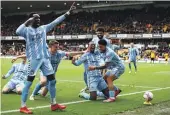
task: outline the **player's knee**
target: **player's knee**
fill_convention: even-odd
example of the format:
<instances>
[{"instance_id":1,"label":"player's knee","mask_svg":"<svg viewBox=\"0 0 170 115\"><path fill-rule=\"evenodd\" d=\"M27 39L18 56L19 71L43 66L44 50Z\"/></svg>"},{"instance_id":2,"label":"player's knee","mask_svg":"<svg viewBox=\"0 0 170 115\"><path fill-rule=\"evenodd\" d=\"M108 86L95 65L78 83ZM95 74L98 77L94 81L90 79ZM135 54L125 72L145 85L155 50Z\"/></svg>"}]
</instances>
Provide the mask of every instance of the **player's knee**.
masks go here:
<instances>
[{"instance_id":1,"label":"player's knee","mask_svg":"<svg viewBox=\"0 0 170 115\"><path fill-rule=\"evenodd\" d=\"M33 82L34 78L36 77L34 76L28 76L27 79L27 81Z\"/></svg>"},{"instance_id":2,"label":"player's knee","mask_svg":"<svg viewBox=\"0 0 170 115\"><path fill-rule=\"evenodd\" d=\"M41 86L45 86L47 82L46 80L41 80L40 82Z\"/></svg>"},{"instance_id":3,"label":"player's knee","mask_svg":"<svg viewBox=\"0 0 170 115\"><path fill-rule=\"evenodd\" d=\"M51 81L56 79L55 78L54 74L49 75L47 76L47 80Z\"/></svg>"},{"instance_id":4,"label":"player's knee","mask_svg":"<svg viewBox=\"0 0 170 115\"><path fill-rule=\"evenodd\" d=\"M97 100L97 96L90 96L90 100L95 100L93 101Z\"/></svg>"},{"instance_id":5,"label":"player's knee","mask_svg":"<svg viewBox=\"0 0 170 115\"><path fill-rule=\"evenodd\" d=\"M96 92L90 92L90 100L97 100L97 96Z\"/></svg>"}]
</instances>

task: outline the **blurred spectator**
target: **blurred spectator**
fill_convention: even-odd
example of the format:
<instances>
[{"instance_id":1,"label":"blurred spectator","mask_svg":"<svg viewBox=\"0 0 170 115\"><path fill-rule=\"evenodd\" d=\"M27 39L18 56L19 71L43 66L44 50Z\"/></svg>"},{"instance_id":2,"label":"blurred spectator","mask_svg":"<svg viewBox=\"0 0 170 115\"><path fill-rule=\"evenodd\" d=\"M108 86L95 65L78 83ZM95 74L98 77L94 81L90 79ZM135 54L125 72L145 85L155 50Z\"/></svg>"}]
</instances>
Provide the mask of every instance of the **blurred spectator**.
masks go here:
<instances>
[{"instance_id":1,"label":"blurred spectator","mask_svg":"<svg viewBox=\"0 0 170 115\"><path fill-rule=\"evenodd\" d=\"M121 10L113 11L115 10L110 10L95 12L89 12L83 11L76 14L74 14L68 18L63 22L59 25L56 26L52 31L48 33L48 35L52 35L71 34L93 34L95 33L95 29L99 26L103 26L107 32L112 33L161 33L165 33L169 32L170 26L170 17L169 19L170 11L169 13L170 7L165 8L163 7L156 8L151 6L149 7L148 5L148 7L141 9L131 9ZM12 16L7 16L9 17L2 16L1 35L4 36L9 36L16 35L15 31L20 24L24 22L27 18L27 16L25 15L16 15ZM52 21L56 18L62 14L56 16L54 12L45 15L41 15L41 22L42 24L46 24Z\"/></svg>"}]
</instances>

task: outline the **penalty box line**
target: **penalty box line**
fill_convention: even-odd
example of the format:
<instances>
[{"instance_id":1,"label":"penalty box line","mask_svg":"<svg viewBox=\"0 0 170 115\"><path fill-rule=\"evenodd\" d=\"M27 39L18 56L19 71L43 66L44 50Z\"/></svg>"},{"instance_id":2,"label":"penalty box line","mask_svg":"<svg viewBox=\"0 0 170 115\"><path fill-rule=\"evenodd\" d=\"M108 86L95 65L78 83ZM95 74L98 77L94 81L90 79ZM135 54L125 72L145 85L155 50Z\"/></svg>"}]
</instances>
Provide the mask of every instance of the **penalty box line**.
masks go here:
<instances>
[{"instance_id":1,"label":"penalty box line","mask_svg":"<svg viewBox=\"0 0 170 115\"><path fill-rule=\"evenodd\" d=\"M160 88L148 90L136 92L124 94L118 95L118 97L120 97L132 95L143 93L147 91L158 91L168 89L170 89L170 87L166 87L164 88ZM62 103L64 105L76 104L79 103L88 102L91 100L83 100L81 101L76 101L72 102ZM45 105L47 106L40 106L28 108L33 110L37 109L50 107L50 105ZM4 113L8 113L19 112L19 110L6 110L8 111L4 111L0 112L1 114Z\"/></svg>"}]
</instances>

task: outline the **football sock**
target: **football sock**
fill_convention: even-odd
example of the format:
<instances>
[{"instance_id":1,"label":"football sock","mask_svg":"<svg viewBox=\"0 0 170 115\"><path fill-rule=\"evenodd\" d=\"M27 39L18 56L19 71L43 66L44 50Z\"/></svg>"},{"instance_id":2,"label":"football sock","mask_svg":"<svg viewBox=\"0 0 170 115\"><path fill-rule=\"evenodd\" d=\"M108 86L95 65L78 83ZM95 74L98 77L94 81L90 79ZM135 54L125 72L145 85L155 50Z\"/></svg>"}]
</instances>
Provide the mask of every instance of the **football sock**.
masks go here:
<instances>
[{"instance_id":1,"label":"football sock","mask_svg":"<svg viewBox=\"0 0 170 115\"><path fill-rule=\"evenodd\" d=\"M50 93L51 100L51 104L56 104L56 98L55 100L56 94L56 80L55 79L51 81L49 81L48 88L48 89Z\"/></svg>"},{"instance_id":2,"label":"football sock","mask_svg":"<svg viewBox=\"0 0 170 115\"><path fill-rule=\"evenodd\" d=\"M37 83L35 88L32 94L32 96L33 96L37 95L39 91L41 88L41 87L40 83Z\"/></svg>"},{"instance_id":3,"label":"football sock","mask_svg":"<svg viewBox=\"0 0 170 115\"><path fill-rule=\"evenodd\" d=\"M115 94L115 91L109 90L109 96L110 98L114 98Z\"/></svg>"},{"instance_id":4,"label":"football sock","mask_svg":"<svg viewBox=\"0 0 170 115\"><path fill-rule=\"evenodd\" d=\"M21 107L22 107L26 106L26 102L28 95L29 90L32 84L32 82L28 81L27 80L24 88L22 92L21 99Z\"/></svg>"}]
</instances>

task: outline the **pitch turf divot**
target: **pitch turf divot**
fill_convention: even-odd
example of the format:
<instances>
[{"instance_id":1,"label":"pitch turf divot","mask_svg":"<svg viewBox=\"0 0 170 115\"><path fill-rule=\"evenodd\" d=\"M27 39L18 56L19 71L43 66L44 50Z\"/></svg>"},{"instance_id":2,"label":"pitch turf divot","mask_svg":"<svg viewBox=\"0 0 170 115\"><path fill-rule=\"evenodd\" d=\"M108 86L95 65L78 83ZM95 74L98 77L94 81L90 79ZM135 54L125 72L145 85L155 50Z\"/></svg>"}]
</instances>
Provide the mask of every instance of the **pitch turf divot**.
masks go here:
<instances>
[{"instance_id":1,"label":"pitch turf divot","mask_svg":"<svg viewBox=\"0 0 170 115\"><path fill-rule=\"evenodd\" d=\"M166 87L164 88L160 88L148 90L136 92L124 94L117 96L119 97L133 95L143 93L147 91L157 91L161 90L170 89L170 87ZM81 101L77 101L71 102L63 103L61 104L67 105L79 103L87 102L90 100L83 100ZM51 106L49 105L45 105L47 106L40 106L29 108L30 109L34 110L35 109L46 108ZM6 110L8 111L4 111L0 112L1 114L4 113L8 113L19 112L19 110Z\"/></svg>"}]
</instances>

